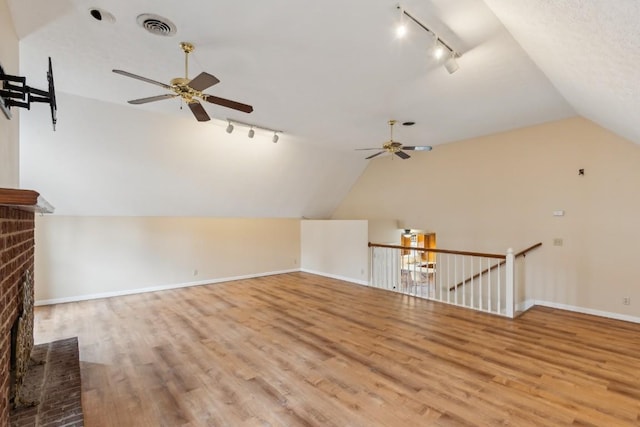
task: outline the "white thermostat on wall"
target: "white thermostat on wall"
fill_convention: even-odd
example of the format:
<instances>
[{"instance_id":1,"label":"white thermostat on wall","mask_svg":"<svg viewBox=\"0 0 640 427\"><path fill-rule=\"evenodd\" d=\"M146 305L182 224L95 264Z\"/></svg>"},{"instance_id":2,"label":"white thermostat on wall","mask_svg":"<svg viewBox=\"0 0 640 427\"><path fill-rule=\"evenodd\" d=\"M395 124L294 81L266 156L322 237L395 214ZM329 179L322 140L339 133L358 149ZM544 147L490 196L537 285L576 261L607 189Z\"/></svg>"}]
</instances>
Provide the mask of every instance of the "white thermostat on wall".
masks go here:
<instances>
[{"instance_id":1,"label":"white thermostat on wall","mask_svg":"<svg viewBox=\"0 0 640 427\"><path fill-rule=\"evenodd\" d=\"M553 216L564 216L565 212L564 210L557 210L553 211Z\"/></svg>"}]
</instances>

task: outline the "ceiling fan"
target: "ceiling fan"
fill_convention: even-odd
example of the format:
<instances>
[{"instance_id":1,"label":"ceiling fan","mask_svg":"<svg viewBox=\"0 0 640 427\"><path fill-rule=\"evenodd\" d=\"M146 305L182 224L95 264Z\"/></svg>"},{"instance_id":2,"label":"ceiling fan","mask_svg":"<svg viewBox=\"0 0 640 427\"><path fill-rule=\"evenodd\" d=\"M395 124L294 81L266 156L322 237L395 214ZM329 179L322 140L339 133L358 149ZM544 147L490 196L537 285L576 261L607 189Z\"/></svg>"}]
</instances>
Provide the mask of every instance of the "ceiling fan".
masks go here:
<instances>
[{"instance_id":1,"label":"ceiling fan","mask_svg":"<svg viewBox=\"0 0 640 427\"><path fill-rule=\"evenodd\" d=\"M253 107L249 105L203 93L202 91L220 82L216 77L205 72L201 73L193 79L188 79L188 56L194 49L194 44L187 42L181 42L180 45L185 54L185 77L178 77L173 79L167 84L121 70L113 69L112 72L159 86L174 92L161 95L131 100L127 103L134 104L143 104L172 98L179 97L187 104L198 121L207 121L211 119L200 102L201 100L244 112L249 113L253 111Z\"/></svg>"},{"instance_id":2,"label":"ceiling fan","mask_svg":"<svg viewBox=\"0 0 640 427\"><path fill-rule=\"evenodd\" d=\"M393 127L397 121L395 120L389 120L390 132L390 137L389 141L385 142L381 148L367 148L355 149L358 150L382 150L370 156L366 157L366 159L371 159L380 155L386 153L394 154L402 159L407 159L411 157L411 156L403 151L428 151L432 150L432 146L405 146L398 142L393 140Z\"/></svg>"}]
</instances>

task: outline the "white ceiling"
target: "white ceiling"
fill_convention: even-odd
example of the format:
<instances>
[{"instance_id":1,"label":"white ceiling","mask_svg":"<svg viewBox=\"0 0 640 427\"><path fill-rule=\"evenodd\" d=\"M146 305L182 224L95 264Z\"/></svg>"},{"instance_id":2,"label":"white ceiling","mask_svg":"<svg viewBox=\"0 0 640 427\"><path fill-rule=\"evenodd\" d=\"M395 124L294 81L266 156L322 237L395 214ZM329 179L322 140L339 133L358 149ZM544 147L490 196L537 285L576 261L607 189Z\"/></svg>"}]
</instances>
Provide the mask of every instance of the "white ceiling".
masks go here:
<instances>
[{"instance_id":1,"label":"white ceiling","mask_svg":"<svg viewBox=\"0 0 640 427\"><path fill-rule=\"evenodd\" d=\"M329 178L320 194L329 199L324 206L301 212L309 216L328 216L367 163L352 149L381 145L388 137L387 119L417 122L416 126L397 128L394 138L408 145L436 145L580 114L640 144L638 121L640 78L634 69L640 62L639 3L634 0L545 0L407 0L401 4L462 54L459 71L451 75L426 58L427 33L413 25L407 39L397 41L392 31L398 19L397 0L304 1L274 0L268 2L228 0L192 0L183 3L172 0L57 0L8 0L20 42L21 70L32 86L43 85L47 56L52 56L58 93L112 103L128 111L141 110L176 118L184 126L223 126L226 117L284 131L283 140L292 145L332 151L335 159L349 159L352 174L342 173L341 191L330 193L336 183ZM246 114L209 104L205 106L214 123L198 123L174 99L141 106L130 106L125 100L162 94L164 89L111 73L114 67L164 82L183 74L183 55L178 46L179 41L192 41L197 47L191 58L190 77L205 70L222 80L206 92L254 105L254 113ZM178 28L177 36L163 37L149 34L136 24L136 16L148 12L168 17ZM98 22L88 12L94 6L113 13L116 23ZM291 184L279 187L281 192L293 191L308 178L305 171L290 176ZM82 118L67 116L60 105L60 128ZM299 216L301 208L282 209L279 216ZM244 216L272 215L273 209L249 211ZM119 126L126 129L129 114L118 115ZM272 168L285 168L285 161L274 157ZM195 210L188 213L221 214L213 209ZM268 179L256 174L252 179Z\"/></svg>"}]
</instances>

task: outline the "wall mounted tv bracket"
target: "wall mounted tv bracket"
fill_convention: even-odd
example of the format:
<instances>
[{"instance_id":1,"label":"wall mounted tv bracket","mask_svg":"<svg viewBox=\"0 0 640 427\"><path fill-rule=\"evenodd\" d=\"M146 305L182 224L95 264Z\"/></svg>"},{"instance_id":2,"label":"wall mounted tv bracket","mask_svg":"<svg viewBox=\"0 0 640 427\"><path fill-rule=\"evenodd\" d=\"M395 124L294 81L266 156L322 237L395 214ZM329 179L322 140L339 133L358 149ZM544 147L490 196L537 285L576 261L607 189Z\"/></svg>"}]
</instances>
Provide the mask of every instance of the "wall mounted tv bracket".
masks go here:
<instances>
[{"instance_id":1,"label":"wall mounted tv bracket","mask_svg":"<svg viewBox=\"0 0 640 427\"><path fill-rule=\"evenodd\" d=\"M16 107L30 109L31 103L45 103L49 104L51 112L51 116L54 132L57 120L56 115L57 111L56 98L51 59L49 56L47 76L48 86L48 91L37 89L26 85L26 78L22 77L5 74L3 69L0 65L0 80L2 83L0 90L0 108L8 119L11 119L10 107Z\"/></svg>"}]
</instances>

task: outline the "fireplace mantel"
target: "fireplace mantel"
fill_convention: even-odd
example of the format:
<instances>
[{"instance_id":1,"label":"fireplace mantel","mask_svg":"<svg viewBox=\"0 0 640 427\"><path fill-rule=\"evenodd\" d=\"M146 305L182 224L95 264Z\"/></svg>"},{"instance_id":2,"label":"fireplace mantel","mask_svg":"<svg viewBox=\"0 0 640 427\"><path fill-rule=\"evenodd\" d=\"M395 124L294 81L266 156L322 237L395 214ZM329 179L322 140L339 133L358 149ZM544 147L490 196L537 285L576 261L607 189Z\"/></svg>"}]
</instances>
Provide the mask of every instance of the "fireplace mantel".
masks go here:
<instances>
[{"instance_id":1,"label":"fireplace mantel","mask_svg":"<svg viewBox=\"0 0 640 427\"><path fill-rule=\"evenodd\" d=\"M38 192L31 190L0 188L0 206L5 206L41 213L53 213L54 207L45 200Z\"/></svg>"}]
</instances>

